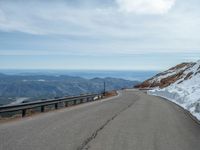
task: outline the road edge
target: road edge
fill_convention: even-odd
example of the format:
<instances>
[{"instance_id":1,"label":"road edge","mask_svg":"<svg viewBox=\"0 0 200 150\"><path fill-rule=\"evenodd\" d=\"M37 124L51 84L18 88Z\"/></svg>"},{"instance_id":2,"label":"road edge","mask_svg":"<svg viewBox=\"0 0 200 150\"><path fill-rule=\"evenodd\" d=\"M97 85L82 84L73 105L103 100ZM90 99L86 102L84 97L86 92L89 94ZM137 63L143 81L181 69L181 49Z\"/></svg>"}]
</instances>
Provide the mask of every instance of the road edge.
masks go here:
<instances>
[{"instance_id":1,"label":"road edge","mask_svg":"<svg viewBox=\"0 0 200 150\"><path fill-rule=\"evenodd\" d=\"M171 101L166 98L160 96L154 95L149 95L151 96L159 97L160 98L168 102L169 103L173 104L174 106L174 104L184 111L185 114L190 117L193 121L199 125L200 125L200 120L198 120L194 115L193 117L192 113L182 107L176 103L172 101ZM148 95L150 94L147 94L147 92L144 93Z\"/></svg>"}]
</instances>

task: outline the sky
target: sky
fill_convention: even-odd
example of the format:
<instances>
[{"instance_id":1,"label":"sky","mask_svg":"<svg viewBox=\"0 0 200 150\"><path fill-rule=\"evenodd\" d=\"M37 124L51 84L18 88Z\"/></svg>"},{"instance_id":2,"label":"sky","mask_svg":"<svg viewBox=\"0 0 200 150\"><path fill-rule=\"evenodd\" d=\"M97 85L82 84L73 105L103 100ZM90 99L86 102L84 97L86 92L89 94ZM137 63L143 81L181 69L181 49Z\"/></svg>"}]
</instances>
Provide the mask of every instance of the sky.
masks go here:
<instances>
[{"instance_id":1,"label":"sky","mask_svg":"<svg viewBox=\"0 0 200 150\"><path fill-rule=\"evenodd\" d=\"M164 70L179 63L187 61L197 61L200 57L200 0L103 0L10 0L0 0L0 69L80 69L103 70Z\"/></svg>"}]
</instances>

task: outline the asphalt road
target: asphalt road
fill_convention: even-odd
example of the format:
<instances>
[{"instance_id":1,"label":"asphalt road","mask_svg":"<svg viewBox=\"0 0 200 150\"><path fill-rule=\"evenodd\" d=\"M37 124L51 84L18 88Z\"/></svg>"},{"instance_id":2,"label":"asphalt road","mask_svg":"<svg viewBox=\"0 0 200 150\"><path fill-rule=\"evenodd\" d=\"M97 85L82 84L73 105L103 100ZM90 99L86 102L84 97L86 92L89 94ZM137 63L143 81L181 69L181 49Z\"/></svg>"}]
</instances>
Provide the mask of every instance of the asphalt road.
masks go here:
<instances>
[{"instance_id":1,"label":"asphalt road","mask_svg":"<svg viewBox=\"0 0 200 150\"><path fill-rule=\"evenodd\" d=\"M153 96L149 96L139 91L127 90L129 91L124 91L117 97L101 101L89 103L52 112L42 114L7 123L0 124L0 150L89 150L168 150L200 150L200 125L195 122L179 107L165 100Z\"/></svg>"}]
</instances>

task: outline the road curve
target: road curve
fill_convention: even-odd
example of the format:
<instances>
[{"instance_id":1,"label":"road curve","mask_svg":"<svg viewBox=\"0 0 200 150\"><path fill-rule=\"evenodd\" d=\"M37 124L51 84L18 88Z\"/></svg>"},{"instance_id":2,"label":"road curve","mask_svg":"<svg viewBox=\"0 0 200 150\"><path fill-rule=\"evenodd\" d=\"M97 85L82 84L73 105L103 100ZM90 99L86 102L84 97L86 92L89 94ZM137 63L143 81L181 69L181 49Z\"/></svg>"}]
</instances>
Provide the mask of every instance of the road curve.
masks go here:
<instances>
[{"instance_id":1,"label":"road curve","mask_svg":"<svg viewBox=\"0 0 200 150\"><path fill-rule=\"evenodd\" d=\"M16 121L0 124L0 150L89 150L168 150L200 150L200 126L190 118L188 114L179 107L167 101L157 97L147 95L139 91L131 90L121 91L119 96L111 99L89 103L52 112L42 114L37 116L29 117Z\"/></svg>"}]
</instances>

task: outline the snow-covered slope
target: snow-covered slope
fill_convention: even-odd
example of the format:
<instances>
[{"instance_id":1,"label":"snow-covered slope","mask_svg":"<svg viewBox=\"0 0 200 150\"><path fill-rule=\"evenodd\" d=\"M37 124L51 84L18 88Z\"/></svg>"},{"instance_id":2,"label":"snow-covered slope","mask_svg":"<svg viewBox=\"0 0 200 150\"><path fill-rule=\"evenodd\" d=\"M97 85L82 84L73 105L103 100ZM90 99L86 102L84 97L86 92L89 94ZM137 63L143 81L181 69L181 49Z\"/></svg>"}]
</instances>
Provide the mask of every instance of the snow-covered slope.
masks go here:
<instances>
[{"instance_id":1,"label":"snow-covered slope","mask_svg":"<svg viewBox=\"0 0 200 150\"><path fill-rule=\"evenodd\" d=\"M160 82L162 81L160 80L166 80L167 83L167 79L171 79L171 76L177 76L176 80L172 82L168 82L168 86L164 86L161 84L157 85L159 86L154 86L154 89L148 91L148 94L159 96L163 97L181 106L192 113L196 118L200 120L200 61L199 61L195 63L186 63L177 69L175 66L176 69L172 69L173 71L167 70L169 71L164 72L164 75L160 74L162 75L154 77L149 81L155 82L153 81Z\"/></svg>"},{"instance_id":2,"label":"snow-covered slope","mask_svg":"<svg viewBox=\"0 0 200 150\"><path fill-rule=\"evenodd\" d=\"M178 80L182 79L183 80L191 77L192 74L190 70L196 63L191 62L189 63L182 63L168 70L158 74L155 76L151 78L136 86L134 87L139 88L152 88L159 87L161 88L166 87L173 83L174 83Z\"/></svg>"}]
</instances>

